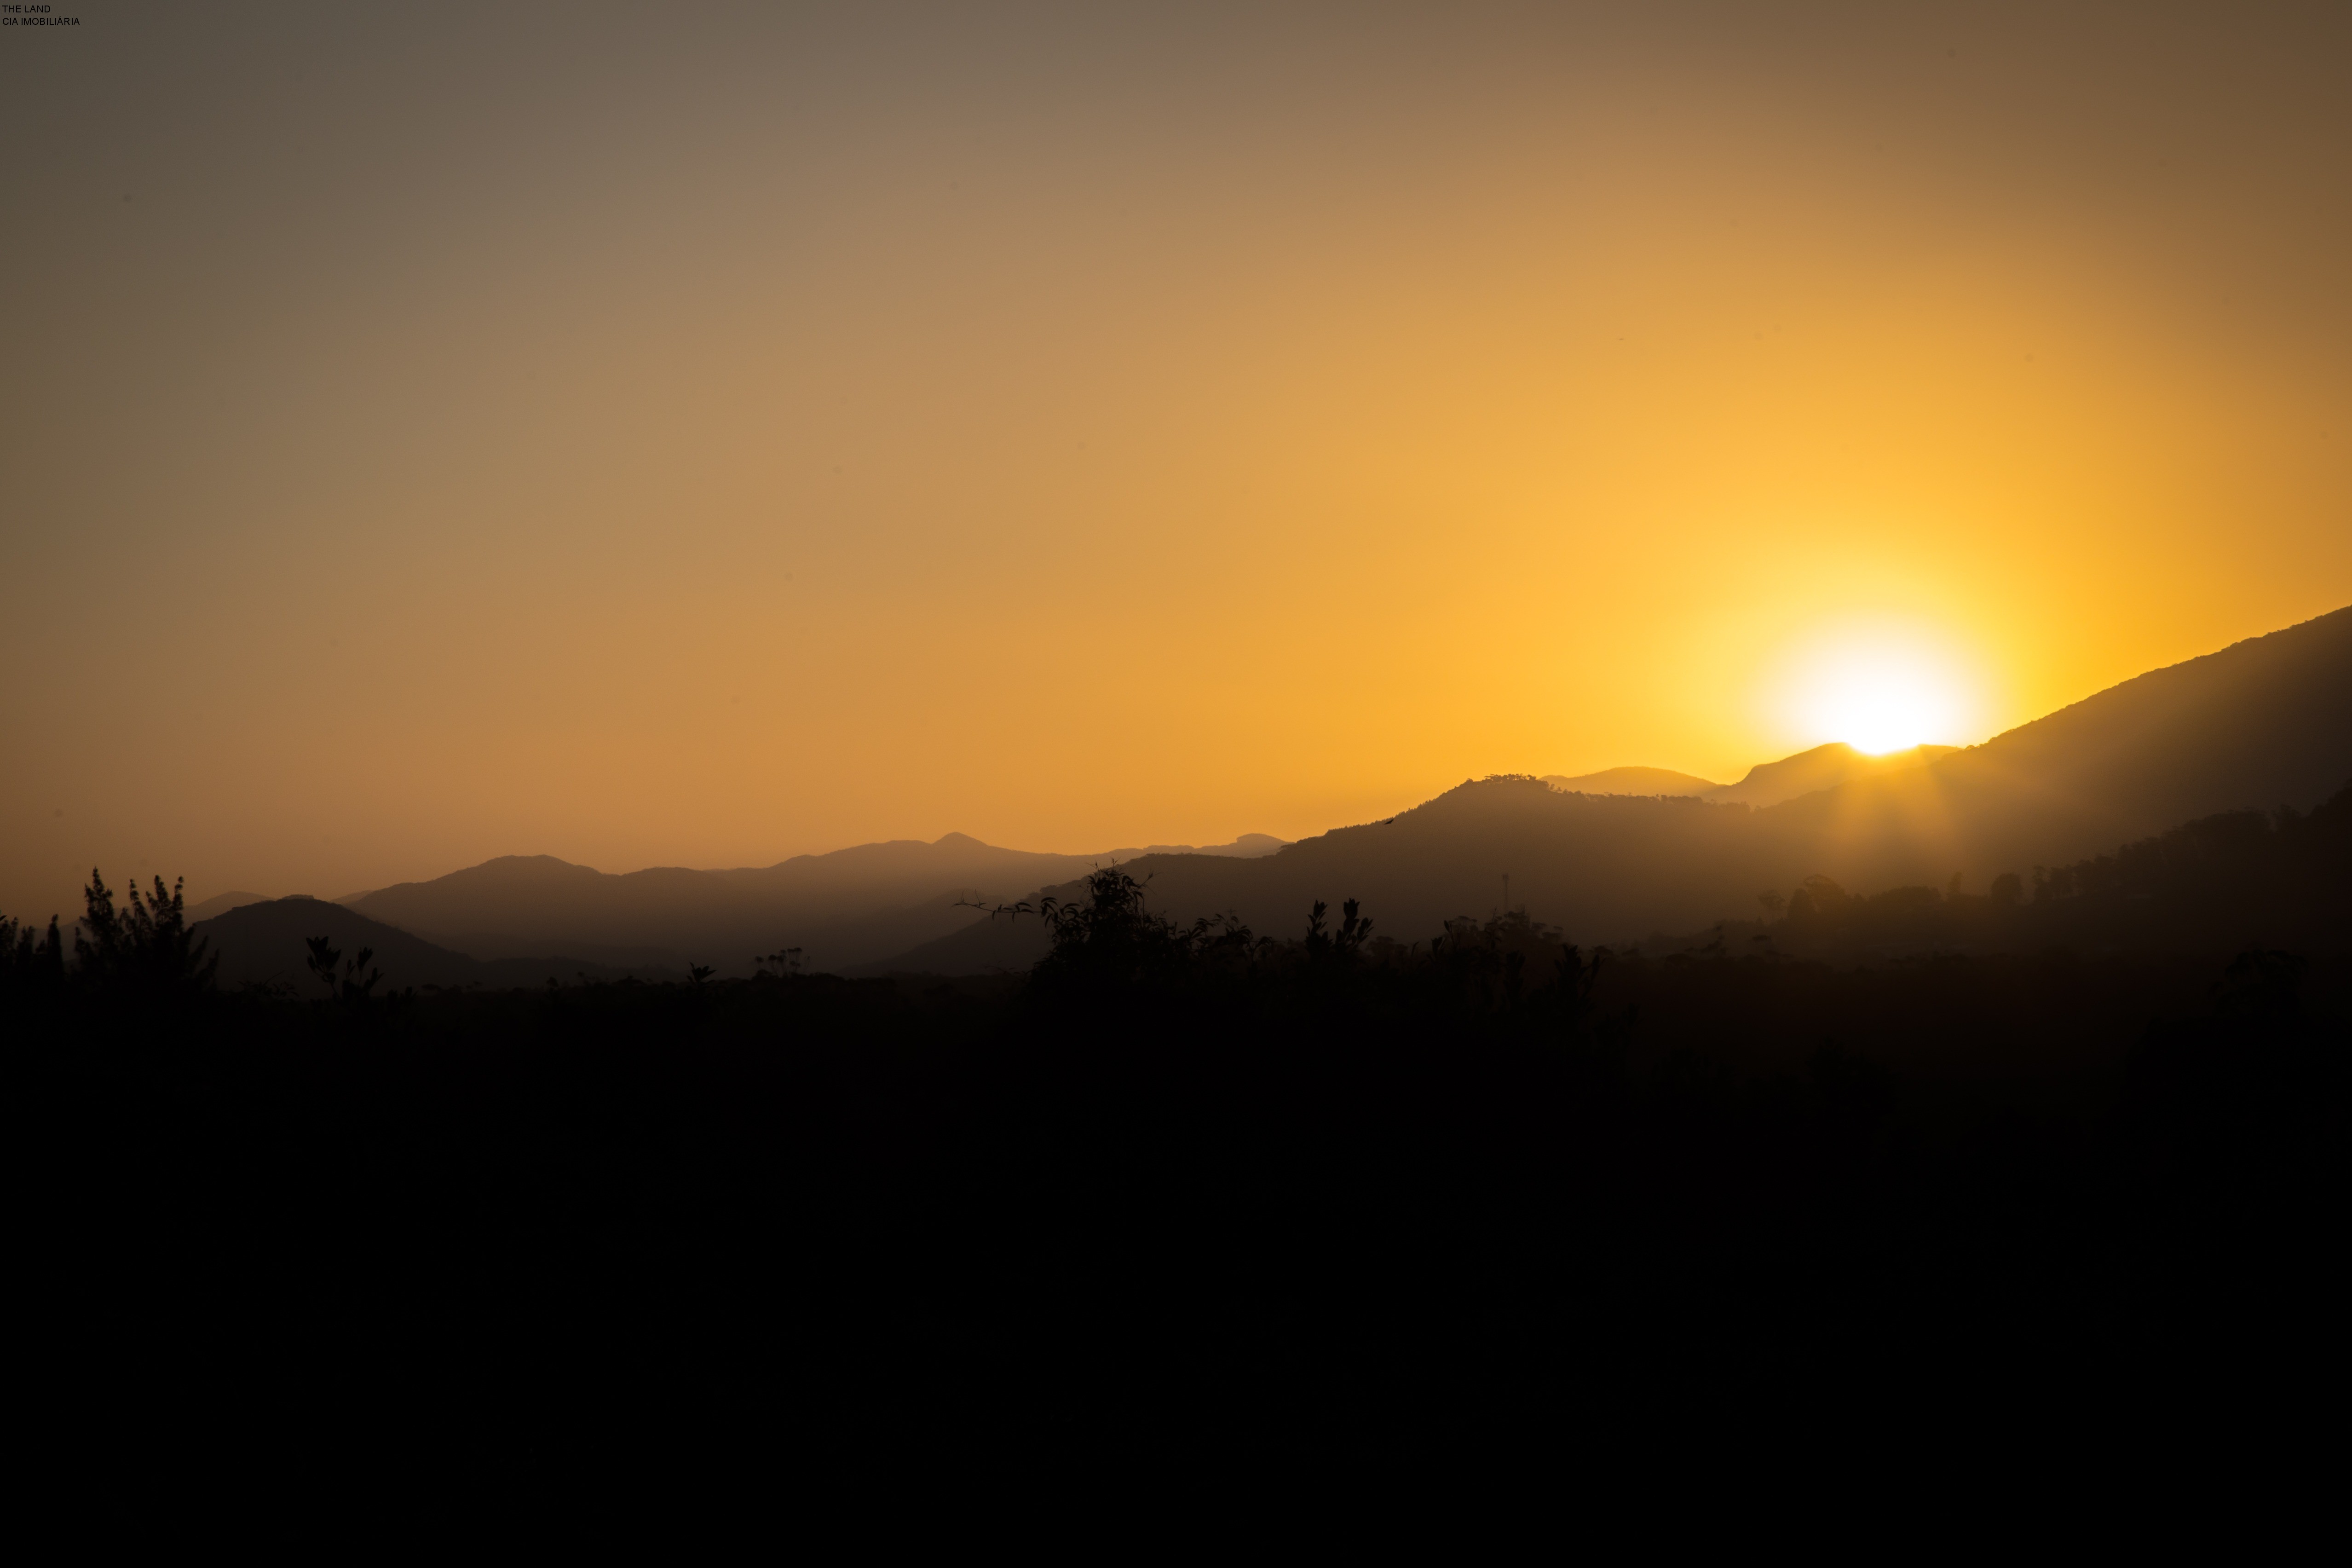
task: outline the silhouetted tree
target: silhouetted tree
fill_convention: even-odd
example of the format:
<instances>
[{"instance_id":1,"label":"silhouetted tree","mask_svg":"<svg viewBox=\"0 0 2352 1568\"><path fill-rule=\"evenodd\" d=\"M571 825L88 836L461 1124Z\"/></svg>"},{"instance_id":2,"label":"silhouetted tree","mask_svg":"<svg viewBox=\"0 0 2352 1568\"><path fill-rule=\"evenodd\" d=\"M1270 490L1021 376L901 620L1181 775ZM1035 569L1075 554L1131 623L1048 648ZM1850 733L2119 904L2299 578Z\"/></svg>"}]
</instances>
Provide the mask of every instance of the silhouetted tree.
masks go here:
<instances>
[{"instance_id":1,"label":"silhouetted tree","mask_svg":"<svg viewBox=\"0 0 2352 1568\"><path fill-rule=\"evenodd\" d=\"M347 962L327 935L305 939L309 953L305 964L328 990L329 996L350 1013L368 1015L380 1005L373 990L383 978L381 970L371 967L374 955L371 948L363 947ZM380 1000L388 1005L402 993Z\"/></svg>"},{"instance_id":2,"label":"silhouetted tree","mask_svg":"<svg viewBox=\"0 0 2352 1568\"><path fill-rule=\"evenodd\" d=\"M76 979L80 984L102 994L162 1001L211 988L218 966L218 955L207 955L208 941L196 939L185 924L182 881L167 889L160 875L154 879L152 900L143 900L135 884L127 889L129 907L120 911L96 868L85 893L86 910L75 934Z\"/></svg>"},{"instance_id":3,"label":"silhouetted tree","mask_svg":"<svg viewBox=\"0 0 2352 1568\"><path fill-rule=\"evenodd\" d=\"M1311 908L1308 928L1302 947L1310 964L1345 968L1354 964L1371 933L1373 921L1360 916L1359 900L1349 898L1343 902L1343 920L1338 932L1327 932L1325 927L1328 905L1318 900Z\"/></svg>"},{"instance_id":4,"label":"silhouetted tree","mask_svg":"<svg viewBox=\"0 0 2352 1568\"><path fill-rule=\"evenodd\" d=\"M1230 916L1215 921L1202 917L1188 927L1149 910L1145 886L1114 866L1091 873L1082 900L1043 896L1034 907L1025 901L991 908L991 918L1016 919L1027 913L1041 917L1052 938L1052 949L1033 969L1033 982L1047 993L1074 987L1092 991L1110 987L1160 987L1191 983L1211 958L1248 953L1255 941L1249 929Z\"/></svg>"},{"instance_id":5,"label":"silhouetted tree","mask_svg":"<svg viewBox=\"0 0 2352 1568\"><path fill-rule=\"evenodd\" d=\"M37 934L32 925L0 916L0 995L52 993L62 984L64 974L63 943L58 920L53 915L44 934Z\"/></svg>"}]
</instances>

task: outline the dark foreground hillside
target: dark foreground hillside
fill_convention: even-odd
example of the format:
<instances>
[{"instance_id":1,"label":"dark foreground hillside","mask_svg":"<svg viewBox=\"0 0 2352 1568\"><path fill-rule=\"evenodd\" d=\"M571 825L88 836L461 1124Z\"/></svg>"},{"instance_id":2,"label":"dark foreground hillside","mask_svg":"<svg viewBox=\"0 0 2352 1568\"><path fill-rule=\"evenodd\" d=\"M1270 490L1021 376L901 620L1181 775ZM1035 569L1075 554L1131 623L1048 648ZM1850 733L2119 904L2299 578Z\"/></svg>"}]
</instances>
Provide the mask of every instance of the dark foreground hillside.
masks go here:
<instances>
[{"instance_id":1,"label":"dark foreground hillside","mask_svg":"<svg viewBox=\"0 0 2352 1568\"><path fill-rule=\"evenodd\" d=\"M2331 954L1986 954L1847 965L1719 952L1654 961L1562 949L1521 918L1467 924L1411 952L1370 938L1351 909L1282 942L1154 920L1116 871L1054 918L1055 951L1031 977L945 986L774 973L746 981L382 994L343 952L308 995L212 990L163 894L70 965L36 932L12 938L1 980L23 1169L21 1258L65 1387L50 1447L137 1504L202 1474L216 1506L266 1508L283 1487L357 1489L404 1512L684 1471L712 1486L768 1489L836 1474L1041 1479L1195 1466L1278 1479L1335 1467L1389 1475L1458 1458L1530 1477L1627 1460L1673 1466L1797 1442L1843 1468L1926 1442L2023 1455L2277 1435L2244 1421L2285 1389L2322 1386L2345 1303L2333 1264L2347 1130L2347 967Z\"/></svg>"}]
</instances>

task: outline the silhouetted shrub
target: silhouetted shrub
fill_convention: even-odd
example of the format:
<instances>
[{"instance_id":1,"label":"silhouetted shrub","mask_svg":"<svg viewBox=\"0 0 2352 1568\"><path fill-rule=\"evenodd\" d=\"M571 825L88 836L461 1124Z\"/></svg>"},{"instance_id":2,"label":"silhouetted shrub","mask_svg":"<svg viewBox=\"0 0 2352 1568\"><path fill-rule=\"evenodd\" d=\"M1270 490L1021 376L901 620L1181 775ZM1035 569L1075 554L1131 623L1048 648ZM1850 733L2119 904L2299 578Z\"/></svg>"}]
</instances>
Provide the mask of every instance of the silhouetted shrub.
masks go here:
<instances>
[{"instance_id":1,"label":"silhouetted shrub","mask_svg":"<svg viewBox=\"0 0 2352 1568\"><path fill-rule=\"evenodd\" d=\"M51 917L45 933L37 934L32 925L0 916L0 997L26 1002L51 997L63 985L65 972L63 942L58 919Z\"/></svg>"},{"instance_id":2,"label":"silhouetted shrub","mask_svg":"<svg viewBox=\"0 0 2352 1568\"><path fill-rule=\"evenodd\" d=\"M1052 936L1052 948L1033 970L1032 985L1046 994L1180 989L1199 983L1205 972L1251 950L1255 939L1238 921L1200 919L1186 927L1150 910L1145 886L1115 867L1098 868L1088 877L1084 899L1062 900L1045 895L1034 908L1025 901L992 910L992 918L1014 919L1033 913L1043 921Z\"/></svg>"},{"instance_id":3,"label":"silhouetted shrub","mask_svg":"<svg viewBox=\"0 0 2352 1568\"><path fill-rule=\"evenodd\" d=\"M105 994L160 1005L211 989L219 961L207 953L208 942L196 939L185 924L181 882L167 889L160 875L155 878L152 900L144 900L134 884L127 890L129 908L120 910L95 868L85 893L86 910L76 931L74 979L83 988Z\"/></svg>"}]
</instances>

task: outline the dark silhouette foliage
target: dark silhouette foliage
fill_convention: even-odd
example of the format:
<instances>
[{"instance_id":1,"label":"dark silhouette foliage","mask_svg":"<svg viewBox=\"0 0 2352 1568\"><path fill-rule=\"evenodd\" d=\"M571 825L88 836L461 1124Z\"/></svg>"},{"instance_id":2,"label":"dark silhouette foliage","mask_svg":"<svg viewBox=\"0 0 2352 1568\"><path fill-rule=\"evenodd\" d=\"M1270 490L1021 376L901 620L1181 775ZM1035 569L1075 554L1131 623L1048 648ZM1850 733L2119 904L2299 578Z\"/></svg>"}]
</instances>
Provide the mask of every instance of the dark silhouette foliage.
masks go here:
<instances>
[{"instance_id":1,"label":"dark silhouette foliage","mask_svg":"<svg viewBox=\"0 0 2352 1568\"><path fill-rule=\"evenodd\" d=\"M401 988L378 996L376 989L385 977L374 964L375 952L364 945L348 958L324 934L305 939L307 969L326 991L326 999L351 1018L377 1019L396 1014L415 1003L414 988Z\"/></svg>"},{"instance_id":2,"label":"dark silhouette foliage","mask_svg":"<svg viewBox=\"0 0 2352 1568\"><path fill-rule=\"evenodd\" d=\"M1013 920L1034 914L1051 932L1052 948L1034 971L1034 984L1045 994L1122 991L1148 993L1195 984L1205 966L1252 950L1253 933L1236 921L1212 921L1204 917L1185 927L1150 910L1146 886L1116 867L1097 868L1085 880L1085 898L1062 900L1045 895L1034 907L1027 901L991 908L992 919Z\"/></svg>"},{"instance_id":3,"label":"dark silhouette foliage","mask_svg":"<svg viewBox=\"0 0 2352 1568\"><path fill-rule=\"evenodd\" d=\"M159 1003L182 999L212 987L218 958L206 955L207 942L195 938L185 923L181 882L167 889L160 875L154 879L152 899L143 900L135 883L127 889L128 908L118 910L99 870L94 868L85 894L85 911L74 937L75 975L81 986L116 997Z\"/></svg>"},{"instance_id":4,"label":"dark silhouette foliage","mask_svg":"<svg viewBox=\"0 0 2352 1568\"><path fill-rule=\"evenodd\" d=\"M1402 942L1340 887L1282 936L1155 912L1146 880L1098 867L1080 898L996 911L1046 922L1053 947L1031 974L964 981L845 980L768 953L753 977L440 989L390 1006L369 952L310 943L318 995L214 988L163 894L115 916L98 879L74 963L57 935L0 924L0 999L40 1198L27 1248L48 1344L97 1346L59 1437L131 1473L144 1452L227 1452L277 1478L368 1478L412 1500L449 1484L519 1491L593 1478L625 1489L672 1466L739 1485L840 1469L1009 1474L1197 1457L1270 1475L1476 1461L1497 1476L1783 1438L1793 1422L1899 1445L1993 1425L2006 1445L2186 1445L2212 1431L2256 1432L2246 1391L2289 1384L2335 1333L2345 1295L2326 1264L2346 1133L2352 945L2213 944L2212 911L2291 907L2331 875L2343 797L2308 817L2206 826L2042 879L2044 899L1803 883L1769 924L1727 922L1664 951L1582 949L1516 908ZM2145 930L2179 921L2139 946L2052 945L2047 932Z\"/></svg>"},{"instance_id":5,"label":"dark silhouette foliage","mask_svg":"<svg viewBox=\"0 0 2352 1568\"><path fill-rule=\"evenodd\" d=\"M37 932L32 924L0 916L0 1012L27 1018L54 1005L66 982L65 950L58 921L53 915L45 932Z\"/></svg>"},{"instance_id":6,"label":"dark silhouette foliage","mask_svg":"<svg viewBox=\"0 0 2352 1568\"><path fill-rule=\"evenodd\" d=\"M46 933L37 936L33 925L0 916L0 973L15 977L61 976L63 972L63 947L58 918L51 917Z\"/></svg>"}]
</instances>

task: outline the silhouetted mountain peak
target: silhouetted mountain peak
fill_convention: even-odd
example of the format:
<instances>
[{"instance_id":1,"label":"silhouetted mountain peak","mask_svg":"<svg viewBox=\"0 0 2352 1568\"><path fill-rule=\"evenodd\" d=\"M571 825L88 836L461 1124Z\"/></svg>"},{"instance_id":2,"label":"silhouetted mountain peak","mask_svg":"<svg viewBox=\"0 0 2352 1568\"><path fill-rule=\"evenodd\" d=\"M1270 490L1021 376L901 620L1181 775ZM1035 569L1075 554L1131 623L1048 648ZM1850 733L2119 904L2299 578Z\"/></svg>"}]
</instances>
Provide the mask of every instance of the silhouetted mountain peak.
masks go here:
<instances>
[{"instance_id":1,"label":"silhouetted mountain peak","mask_svg":"<svg viewBox=\"0 0 2352 1568\"><path fill-rule=\"evenodd\" d=\"M187 906L183 918L190 924L226 913L236 909L257 903L271 901L268 896L247 891L232 891L213 896Z\"/></svg>"},{"instance_id":2,"label":"silhouetted mountain peak","mask_svg":"<svg viewBox=\"0 0 2352 1568\"><path fill-rule=\"evenodd\" d=\"M2352 731L2352 605L2282 630L2242 640L2217 651L2142 674L1993 737L1971 753L1998 752L2019 758L2074 752L2085 763L2188 719L2211 725L2217 761L2242 731L2281 747L2281 761L2296 756L2326 757L2311 776L2331 784L2336 775L2332 743ZM2278 705L2316 698L2335 723L2276 728L2264 722Z\"/></svg>"},{"instance_id":3,"label":"silhouetted mountain peak","mask_svg":"<svg viewBox=\"0 0 2352 1568\"><path fill-rule=\"evenodd\" d=\"M1713 802L1766 807L1822 790L1836 788L1854 780L1919 768L1961 750L1949 745L1923 745L1896 752L1877 754L1863 752L1843 742L1832 742L1753 768L1738 784L1709 789L1704 797Z\"/></svg>"},{"instance_id":4,"label":"silhouetted mountain peak","mask_svg":"<svg viewBox=\"0 0 2352 1568\"><path fill-rule=\"evenodd\" d=\"M1558 791L1592 795L1690 796L1717 803L1767 806L1820 790L1833 788L1853 779L1924 765L1959 749L1952 746L1925 745L1885 754L1864 753L1844 742L1833 741L1777 761L1756 765L1737 784L1724 784L1673 770L1643 766L1623 766L1581 775L1546 775L1540 782Z\"/></svg>"},{"instance_id":5,"label":"silhouetted mountain peak","mask_svg":"<svg viewBox=\"0 0 2352 1568\"><path fill-rule=\"evenodd\" d=\"M579 882L604 875L593 868L570 862L550 855L509 855L492 858L450 875L467 876L484 880Z\"/></svg>"}]
</instances>

